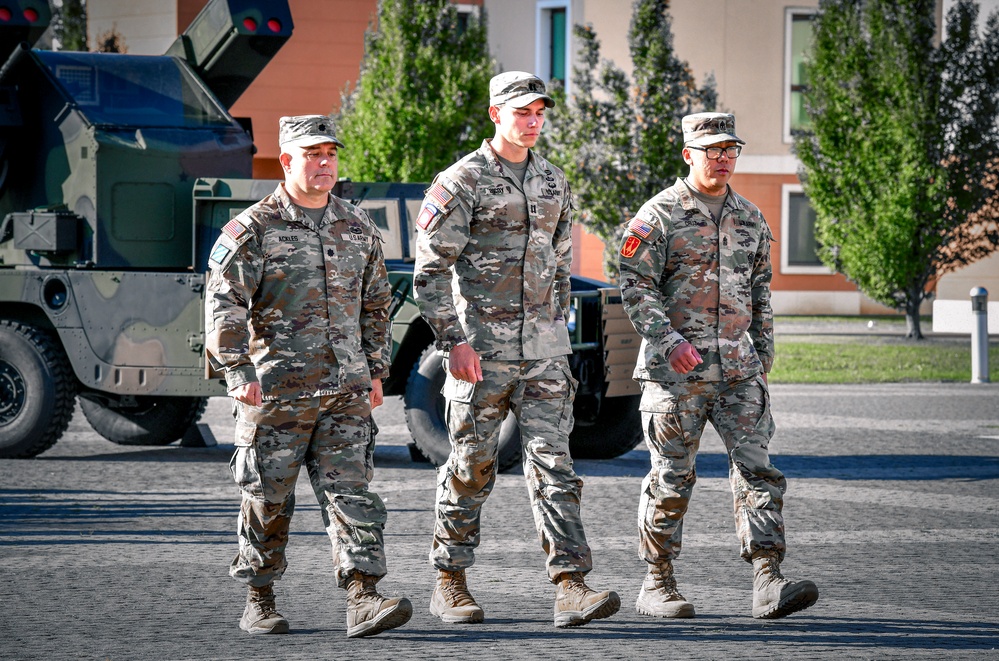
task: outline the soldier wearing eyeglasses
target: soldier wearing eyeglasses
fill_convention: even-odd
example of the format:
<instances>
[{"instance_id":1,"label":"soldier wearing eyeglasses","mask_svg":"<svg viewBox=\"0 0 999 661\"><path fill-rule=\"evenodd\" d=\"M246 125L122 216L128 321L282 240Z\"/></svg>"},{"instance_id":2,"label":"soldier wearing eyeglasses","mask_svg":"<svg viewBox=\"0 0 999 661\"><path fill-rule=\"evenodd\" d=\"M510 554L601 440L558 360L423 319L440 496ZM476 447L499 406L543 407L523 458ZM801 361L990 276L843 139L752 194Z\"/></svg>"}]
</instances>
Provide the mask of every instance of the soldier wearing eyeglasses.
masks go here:
<instances>
[{"instance_id":1,"label":"soldier wearing eyeglasses","mask_svg":"<svg viewBox=\"0 0 999 661\"><path fill-rule=\"evenodd\" d=\"M679 593L672 563L681 551L682 526L696 478L695 459L704 425L710 420L726 446L737 533L743 558L754 566L753 617L777 619L813 605L819 594L812 581L789 581L779 570L786 551L782 506L787 480L771 463L767 448L775 429L770 409L767 377L774 355L770 285L772 274L770 255L771 233L760 210L728 185L744 143L735 133L735 116L722 113L697 113L682 119L683 155L690 172L647 202L628 224L620 251L621 293L625 309L643 339L634 376L642 385L641 411L645 439L651 454L651 470L643 481L639 510L640 557L649 565L636 605L639 614L667 618L693 617L696 609Z\"/></svg>"}]
</instances>

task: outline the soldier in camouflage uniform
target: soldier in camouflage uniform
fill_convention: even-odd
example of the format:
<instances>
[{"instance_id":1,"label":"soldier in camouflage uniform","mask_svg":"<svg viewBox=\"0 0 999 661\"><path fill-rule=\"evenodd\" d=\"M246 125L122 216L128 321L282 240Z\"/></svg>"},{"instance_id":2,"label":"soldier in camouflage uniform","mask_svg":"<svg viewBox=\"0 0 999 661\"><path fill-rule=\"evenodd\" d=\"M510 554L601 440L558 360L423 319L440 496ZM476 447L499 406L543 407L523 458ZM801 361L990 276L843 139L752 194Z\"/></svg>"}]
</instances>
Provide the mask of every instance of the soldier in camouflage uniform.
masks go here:
<instances>
[{"instance_id":1,"label":"soldier in camouflage uniform","mask_svg":"<svg viewBox=\"0 0 999 661\"><path fill-rule=\"evenodd\" d=\"M388 307L391 297L378 230L362 210L330 194L337 179L337 147L343 147L328 116L310 115L280 118L281 161L286 180L270 195L226 224L211 253L206 315L207 350L212 366L223 372L237 411L236 450L229 467L243 495L238 521L239 551L230 568L230 575L248 585L248 598L239 626L250 633L287 633L289 623L276 611L272 585L286 569L285 553L297 479L304 462L334 549L337 584L348 591L347 636L371 636L409 621L413 609L408 599L387 599L376 593L375 584L387 571L382 539L387 510L378 495L370 491L374 437L370 410L382 403L382 379L388 375L390 355Z\"/></svg>"},{"instance_id":2,"label":"soldier in camouflage uniform","mask_svg":"<svg viewBox=\"0 0 999 661\"><path fill-rule=\"evenodd\" d=\"M582 578L593 567L580 516L581 480L574 474L568 443L576 384L566 360L571 348L566 323L570 295L571 213L570 192L563 172L530 149L540 135L546 109L555 105L540 78L525 72L505 72L491 79L489 115L495 125L495 136L435 178L419 215L414 290L421 312L435 333L437 349L447 352L445 394L452 452L439 469L435 529L430 560L439 573L430 611L448 623L482 622L484 614L467 589L464 570L474 563L474 550L479 542L479 511L494 486L500 426L510 410L517 418L525 451L524 468L541 546L547 554L548 577L556 585L555 626L577 626L616 613L621 604L617 593L592 591Z\"/></svg>"},{"instance_id":3,"label":"soldier in camouflage uniform","mask_svg":"<svg viewBox=\"0 0 999 661\"><path fill-rule=\"evenodd\" d=\"M694 608L678 591L671 564L681 550L682 524L696 478L695 459L703 427L710 419L728 450L736 525L743 558L754 564L754 618L780 618L815 603L818 592L812 581L788 582L778 567L786 552L782 508L786 479L769 461L768 444L774 432L766 375L774 359L771 301L770 231L759 209L728 186L744 141L736 136L734 116L720 113L701 113L683 117L684 158L690 173L648 201L627 226L620 253L621 292L624 306L643 341L634 377L642 383L642 423L653 466L643 482L639 508L640 556L650 565L636 605L639 613L660 617L694 617Z\"/></svg>"}]
</instances>

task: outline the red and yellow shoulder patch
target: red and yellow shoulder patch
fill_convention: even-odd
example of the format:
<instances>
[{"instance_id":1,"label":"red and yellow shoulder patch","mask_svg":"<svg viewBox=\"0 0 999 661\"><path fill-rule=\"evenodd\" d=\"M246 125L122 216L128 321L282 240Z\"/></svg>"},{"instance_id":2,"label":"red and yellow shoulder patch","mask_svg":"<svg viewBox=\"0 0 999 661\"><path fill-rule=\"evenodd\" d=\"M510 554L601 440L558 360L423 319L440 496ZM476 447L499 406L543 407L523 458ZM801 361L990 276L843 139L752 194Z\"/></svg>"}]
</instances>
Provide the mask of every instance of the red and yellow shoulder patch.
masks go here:
<instances>
[{"instance_id":1,"label":"red and yellow shoulder patch","mask_svg":"<svg viewBox=\"0 0 999 661\"><path fill-rule=\"evenodd\" d=\"M626 239L621 249L621 255L626 258L630 258L634 256L642 241L637 237L630 234Z\"/></svg>"}]
</instances>

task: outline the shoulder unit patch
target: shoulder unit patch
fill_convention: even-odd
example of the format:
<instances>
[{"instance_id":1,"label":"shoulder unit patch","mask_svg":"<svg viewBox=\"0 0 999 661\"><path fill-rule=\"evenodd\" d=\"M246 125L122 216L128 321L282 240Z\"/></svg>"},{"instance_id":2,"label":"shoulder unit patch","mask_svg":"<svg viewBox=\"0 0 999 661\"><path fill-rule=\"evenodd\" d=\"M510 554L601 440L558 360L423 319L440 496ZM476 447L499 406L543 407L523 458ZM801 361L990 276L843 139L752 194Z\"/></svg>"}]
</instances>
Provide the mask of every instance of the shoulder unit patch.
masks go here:
<instances>
[{"instance_id":1,"label":"shoulder unit patch","mask_svg":"<svg viewBox=\"0 0 999 661\"><path fill-rule=\"evenodd\" d=\"M423 230L427 230L434 220L441 212L436 205L429 201L426 201L416 221L419 228Z\"/></svg>"},{"instance_id":2,"label":"shoulder unit patch","mask_svg":"<svg viewBox=\"0 0 999 661\"><path fill-rule=\"evenodd\" d=\"M641 243L641 240L635 236L628 236L623 245L621 251L621 255L626 258L631 258L636 254L637 250Z\"/></svg>"}]
</instances>

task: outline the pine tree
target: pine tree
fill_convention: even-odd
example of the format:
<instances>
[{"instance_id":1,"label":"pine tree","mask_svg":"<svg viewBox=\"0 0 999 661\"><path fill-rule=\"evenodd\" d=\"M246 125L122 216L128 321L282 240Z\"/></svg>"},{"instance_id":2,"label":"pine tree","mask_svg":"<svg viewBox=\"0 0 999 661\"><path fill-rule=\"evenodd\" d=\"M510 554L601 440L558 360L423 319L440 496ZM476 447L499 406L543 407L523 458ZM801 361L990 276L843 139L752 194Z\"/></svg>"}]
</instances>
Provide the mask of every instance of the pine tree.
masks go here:
<instances>
[{"instance_id":1,"label":"pine tree","mask_svg":"<svg viewBox=\"0 0 999 661\"><path fill-rule=\"evenodd\" d=\"M84 0L63 0L61 7L56 8L53 15L54 33L60 44L60 50L69 51L88 51L87 26L87 16Z\"/></svg>"},{"instance_id":2,"label":"pine tree","mask_svg":"<svg viewBox=\"0 0 999 661\"><path fill-rule=\"evenodd\" d=\"M493 134L488 114L488 85L495 69L487 48L485 15L471 16L463 30L455 6L448 0L379 0L377 28L367 30L365 55L357 88L344 94L338 127L346 147L341 154L341 174L355 180L372 181L429 182L438 173Z\"/></svg>"},{"instance_id":3,"label":"pine tree","mask_svg":"<svg viewBox=\"0 0 999 661\"><path fill-rule=\"evenodd\" d=\"M573 26L581 57L581 65L573 68L571 104L565 104L565 95L556 88L555 95L559 104L550 114L541 149L566 172L577 202L579 222L606 242L604 271L613 279L616 275L616 254L625 222L637 212L641 205L688 170L682 158L682 134L679 123L685 114L714 109L717 99L712 78L698 88L687 63L675 56L668 0L636 0L628 36L633 69L632 81L613 62L600 62L599 42L592 26Z\"/></svg>"}]
</instances>

